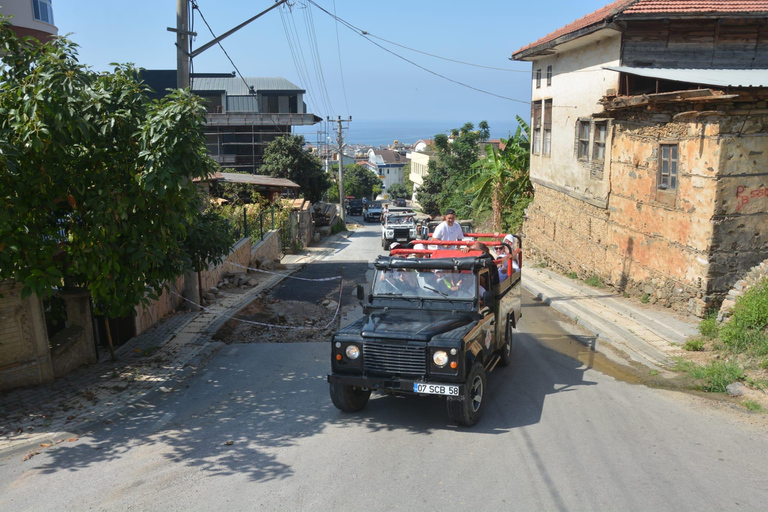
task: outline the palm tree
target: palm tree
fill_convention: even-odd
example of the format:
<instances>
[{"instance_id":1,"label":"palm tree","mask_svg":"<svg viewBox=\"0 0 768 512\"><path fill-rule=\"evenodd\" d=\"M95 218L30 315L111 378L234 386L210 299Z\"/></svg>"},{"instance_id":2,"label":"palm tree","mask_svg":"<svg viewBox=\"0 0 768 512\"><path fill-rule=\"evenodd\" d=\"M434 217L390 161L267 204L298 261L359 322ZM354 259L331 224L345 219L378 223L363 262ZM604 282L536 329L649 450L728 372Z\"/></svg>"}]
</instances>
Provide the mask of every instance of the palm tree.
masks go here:
<instances>
[{"instance_id":1,"label":"palm tree","mask_svg":"<svg viewBox=\"0 0 768 512\"><path fill-rule=\"evenodd\" d=\"M518 126L515 133L507 139L500 139L504 149L498 150L490 144L486 146L487 156L472 166L474 172L467 181L467 192L474 194L478 203L490 203L493 211L493 227L496 232L502 231L502 213L505 205L509 202L530 193L532 189L529 177L530 147L529 138L529 125L517 115Z\"/></svg>"}]
</instances>

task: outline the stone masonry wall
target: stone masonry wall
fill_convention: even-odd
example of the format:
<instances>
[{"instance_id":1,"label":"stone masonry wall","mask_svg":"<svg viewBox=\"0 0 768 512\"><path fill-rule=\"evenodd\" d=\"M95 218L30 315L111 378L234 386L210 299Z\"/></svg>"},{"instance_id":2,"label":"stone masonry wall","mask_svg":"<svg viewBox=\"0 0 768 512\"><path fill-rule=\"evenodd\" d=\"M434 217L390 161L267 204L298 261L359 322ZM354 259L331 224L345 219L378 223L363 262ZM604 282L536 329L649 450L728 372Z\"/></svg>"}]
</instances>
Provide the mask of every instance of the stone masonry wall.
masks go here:
<instances>
[{"instance_id":1,"label":"stone masonry wall","mask_svg":"<svg viewBox=\"0 0 768 512\"><path fill-rule=\"evenodd\" d=\"M714 215L712 220L714 229L711 249L708 292L715 304L726 297L730 288L750 269L768 257L768 115L747 115L724 117L719 125L720 153L720 169Z\"/></svg>"},{"instance_id":2,"label":"stone masonry wall","mask_svg":"<svg viewBox=\"0 0 768 512\"><path fill-rule=\"evenodd\" d=\"M42 303L35 295L21 299L21 287L11 280L0 282L0 389L7 389L22 386L39 384L53 380L53 371L48 342Z\"/></svg>"},{"instance_id":3,"label":"stone masonry wall","mask_svg":"<svg viewBox=\"0 0 768 512\"><path fill-rule=\"evenodd\" d=\"M702 316L715 300L710 283L710 251L716 243L712 223L718 196L719 170L724 165L721 148L720 127L722 120L719 115L674 118L670 115L632 114L622 119L614 119L609 176L611 186L607 210L592 206L565 194L542 186L535 186L535 201L529 209L524 229L532 252L545 253L547 259L584 277L594 274L621 290L638 296L647 295L650 301L684 312ZM676 191L658 190L657 181L660 144L678 144L678 185Z\"/></svg>"}]
</instances>

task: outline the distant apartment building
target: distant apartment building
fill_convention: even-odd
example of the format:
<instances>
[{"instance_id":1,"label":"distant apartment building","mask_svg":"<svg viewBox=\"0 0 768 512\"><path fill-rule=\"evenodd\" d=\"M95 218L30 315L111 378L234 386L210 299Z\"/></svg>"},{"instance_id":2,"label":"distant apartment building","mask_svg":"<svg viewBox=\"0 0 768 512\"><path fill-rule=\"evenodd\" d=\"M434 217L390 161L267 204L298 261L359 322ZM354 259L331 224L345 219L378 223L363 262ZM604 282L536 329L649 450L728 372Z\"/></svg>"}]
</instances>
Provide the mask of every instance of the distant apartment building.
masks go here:
<instances>
[{"instance_id":1,"label":"distant apartment building","mask_svg":"<svg viewBox=\"0 0 768 512\"><path fill-rule=\"evenodd\" d=\"M224 168L257 173L263 161L264 149L269 143L278 137L292 134L292 126L310 126L322 121L319 117L307 112L303 97L305 92L286 79L279 77L240 77L233 74L205 74L192 74L190 88L196 94L206 99L208 111L205 132L207 147L212 157ZM163 96L165 91L176 87L176 70L149 70L142 73L142 78L155 92L157 96Z\"/></svg>"},{"instance_id":2,"label":"distant apartment building","mask_svg":"<svg viewBox=\"0 0 768 512\"><path fill-rule=\"evenodd\" d=\"M409 152L406 156L411 163L409 178L413 185L413 193L411 199L414 204L418 205L417 197L418 191L423 185L425 179L428 174L429 170L428 166L430 161L437 159L436 154L432 149L433 140L418 140L413 147L413 151Z\"/></svg>"},{"instance_id":3,"label":"distant apartment building","mask_svg":"<svg viewBox=\"0 0 768 512\"><path fill-rule=\"evenodd\" d=\"M51 0L0 0L0 13L4 16L13 16L10 22L14 31L20 36L24 37L29 36L33 37L41 41L45 41L58 34L58 30L54 23L54 18Z\"/></svg>"},{"instance_id":4,"label":"distant apartment building","mask_svg":"<svg viewBox=\"0 0 768 512\"><path fill-rule=\"evenodd\" d=\"M368 159L366 163L366 167L376 174L382 181L385 193L393 185L397 183L403 183L403 168L407 162L406 155L396 151L385 149L370 149L368 152Z\"/></svg>"}]
</instances>

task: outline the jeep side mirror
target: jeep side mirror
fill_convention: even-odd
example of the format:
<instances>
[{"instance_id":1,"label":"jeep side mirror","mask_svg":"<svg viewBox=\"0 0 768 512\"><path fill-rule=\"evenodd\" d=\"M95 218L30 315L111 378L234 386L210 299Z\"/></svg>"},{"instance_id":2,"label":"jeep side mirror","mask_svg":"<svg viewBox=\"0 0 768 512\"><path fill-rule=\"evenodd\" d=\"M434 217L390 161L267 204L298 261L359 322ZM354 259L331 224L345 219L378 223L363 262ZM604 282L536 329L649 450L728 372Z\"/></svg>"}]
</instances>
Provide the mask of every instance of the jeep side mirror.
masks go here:
<instances>
[{"instance_id":1,"label":"jeep side mirror","mask_svg":"<svg viewBox=\"0 0 768 512\"><path fill-rule=\"evenodd\" d=\"M357 285L356 290L356 294L358 299L362 301L365 297L364 289L362 285Z\"/></svg>"}]
</instances>

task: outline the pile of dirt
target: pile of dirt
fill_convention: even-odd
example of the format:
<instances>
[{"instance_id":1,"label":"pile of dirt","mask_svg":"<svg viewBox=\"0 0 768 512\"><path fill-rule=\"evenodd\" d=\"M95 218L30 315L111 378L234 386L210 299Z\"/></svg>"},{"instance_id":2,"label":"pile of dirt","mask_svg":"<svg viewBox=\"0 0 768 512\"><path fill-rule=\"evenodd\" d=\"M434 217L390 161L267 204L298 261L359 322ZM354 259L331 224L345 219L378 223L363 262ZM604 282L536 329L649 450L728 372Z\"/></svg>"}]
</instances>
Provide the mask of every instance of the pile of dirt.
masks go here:
<instances>
[{"instance_id":1,"label":"pile of dirt","mask_svg":"<svg viewBox=\"0 0 768 512\"><path fill-rule=\"evenodd\" d=\"M338 317L329 325L336 312L336 303L328 299L315 303L281 300L268 297L256 299L239 313L235 319L230 320L218 330L213 339L227 343L288 343L329 341L333 333L338 327Z\"/></svg>"}]
</instances>

